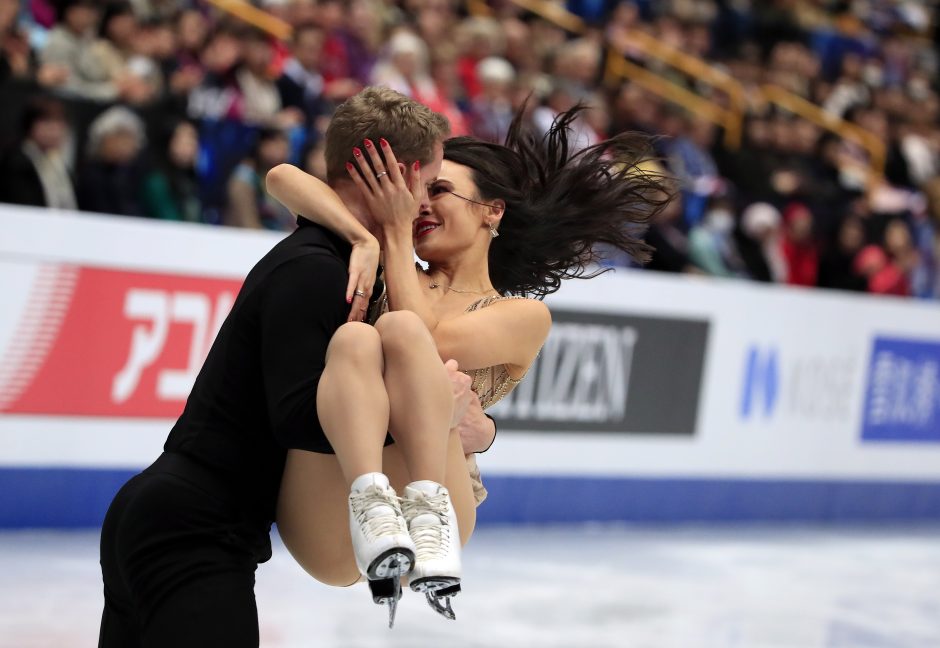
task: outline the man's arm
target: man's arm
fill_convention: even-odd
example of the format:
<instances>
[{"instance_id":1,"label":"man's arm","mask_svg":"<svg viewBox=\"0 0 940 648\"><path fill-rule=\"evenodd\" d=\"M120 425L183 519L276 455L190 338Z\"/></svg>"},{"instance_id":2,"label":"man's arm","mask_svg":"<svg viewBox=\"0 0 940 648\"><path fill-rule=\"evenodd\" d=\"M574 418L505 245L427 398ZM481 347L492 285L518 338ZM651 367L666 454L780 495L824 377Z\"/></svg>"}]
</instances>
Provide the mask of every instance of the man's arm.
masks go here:
<instances>
[{"instance_id":1,"label":"man's arm","mask_svg":"<svg viewBox=\"0 0 940 648\"><path fill-rule=\"evenodd\" d=\"M325 365L326 351L332 336L346 318L346 305L344 295L346 272L342 260L324 255L306 255L286 262L272 272L262 288L260 321L262 345L261 360L269 418L276 441L285 448L312 449L310 441L319 437L319 422L316 406L317 385Z\"/></svg>"},{"instance_id":2,"label":"man's arm","mask_svg":"<svg viewBox=\"0 0 940 648\"><path fill-rule=\"evenodd\" d=\"M483 411L478 397L474 394L465 414L456 427L460 436L463 448L465 454L479 453L487 451L492 445L495 440L497 430L495 420Z\"/></svg>"}]
</instances>

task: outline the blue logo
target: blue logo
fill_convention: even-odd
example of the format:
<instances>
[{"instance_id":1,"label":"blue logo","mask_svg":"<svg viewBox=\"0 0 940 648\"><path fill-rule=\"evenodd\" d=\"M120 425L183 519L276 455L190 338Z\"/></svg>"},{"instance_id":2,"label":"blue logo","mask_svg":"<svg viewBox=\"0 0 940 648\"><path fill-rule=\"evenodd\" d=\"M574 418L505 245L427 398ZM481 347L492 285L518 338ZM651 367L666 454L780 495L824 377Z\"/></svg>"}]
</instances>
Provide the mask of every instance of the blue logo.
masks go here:
<instances>
[{"instance_id":1,"label":"blue logo","mask_svg":"<svg viewBox=\"0 0 940 648\"><path fill-rule=\"evenodd\" d=\"M762 353L760 348L753 346L748 350L746 358L740 411L741 419L748 419L754 410L761 408L764 418L769 418L774 412L778 399L780 385L778 353L774 347Z\"/></svg>"},{"instance_id":2,"label":"blue logo","mask_svg":"<svg viewBox=\"0 0 940 648\"><path fill-rule=\"evenodd\" d=\"M876 337L870 361L864 405L862 436L863 440L884 441L917 441L940 442L940 343L881 337Z\"/></svg>"}]
</instances>

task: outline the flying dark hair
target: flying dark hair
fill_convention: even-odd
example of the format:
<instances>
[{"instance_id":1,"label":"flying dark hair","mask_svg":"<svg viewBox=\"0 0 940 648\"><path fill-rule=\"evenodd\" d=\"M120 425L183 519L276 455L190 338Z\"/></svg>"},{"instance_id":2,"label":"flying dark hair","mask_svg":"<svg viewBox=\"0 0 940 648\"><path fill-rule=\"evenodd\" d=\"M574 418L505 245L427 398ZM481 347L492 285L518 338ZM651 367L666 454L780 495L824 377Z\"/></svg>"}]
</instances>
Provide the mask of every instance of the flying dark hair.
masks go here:
<instances>
[{"instance_id":1,"label":"flying dark hair","mask_svg":"<svg viewBox=\"0 0 940 648\"><path fill-rule=\"evenodd\" d=\"M539 137L525 127L521 110L510 126L504 146L464 136L445 140L444 159L470 168L476 188L484 201L502 199L507 205L499 226L500 237L492 240L489 255L490 279L498 292L541 298L558 290L564 278L592 278L611 268L593 270L593 266L603 258L598 243L620 249L642 264L648 261L653 248L641 240L649 220L669 202L672 192L666 178L639 165L652 159L650 137L635 133L624 133L579 151L571 150L571 125L584 107L579 106L559 115L547 135Z\"/></svg>"}]
</instances>

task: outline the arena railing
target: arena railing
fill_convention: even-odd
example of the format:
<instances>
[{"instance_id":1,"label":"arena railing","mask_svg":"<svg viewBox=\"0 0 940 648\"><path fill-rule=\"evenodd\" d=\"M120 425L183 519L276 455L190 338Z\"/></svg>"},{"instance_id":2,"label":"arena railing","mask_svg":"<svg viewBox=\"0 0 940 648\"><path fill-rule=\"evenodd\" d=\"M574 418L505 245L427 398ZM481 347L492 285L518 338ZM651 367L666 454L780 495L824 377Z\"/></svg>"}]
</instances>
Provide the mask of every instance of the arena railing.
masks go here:
<instances>
[{"instance_id":1,"label":"arena railing","mask_svg":"<svg viewBox=\"0 0 940 648\"><path fill-rule=\"evenodd\" d=\"M279 39L284 40L290 39L293 30L290 24L273 15L258 8L243 0L206 0L207 3Z\"/></svg>"},{"instance_id":2,"label":"arena railing","mask_svg":"<svg viewBox=\"0 0 940 648\"><path fill-rule=\"evenodd\" d=\"M658 96L716 124L725 129L725 145L734 150L740 146L743 121L749 109L749 100L743 85L723 70L661 41L641 30L631 30L630 35L631 45L648 57L676 69L692 78L721 90L728 96L730 106L725 106L718 102L701 96L691 90L629 60L620 53L610 49L606 60L605 81L609 82L616 78L626 78ZM754 98L759 104L770 103L790 112L863 148L869 156L868 165L863 169L870 188L883 177L886 155L885 144L873 133L827 112L817 105L779 86L763 84ZM571 33L585 34L589 29L582 19L558 4L547 0L510 0L516 5L531 12ZM484 0L468 0L467 5L470 12L477 15L490 14L491 10Z\"/></svg>"},{"instance_id":3,"label":"arena railing","mask_svg":"<svg viewBox=\"0 0 940 648\"><path fill-rule=\"evenodd\" d=\"M631 44L645 55L724 92L729 99L730 107L701 96L691 90L629 60L621 53L610 49L605 64L605 81L610 82L617 78L626 78L665 100L678 105L724 129L725 145L734 150L740 146L743 120L748 108L748 100L743 85L725 72L701 59L662 42L638 29L630 32ZM863 148L869 154L869 167L865 170L870 186L883 175L886 155L885 144L873 133L831 114L800 96L774 85L764 85L759 90L759 99L778 106ZM210 4L280 39L289 39L292 29L288 23L242 0L206 0ZM510 0L516 5L571 33L584 34L589 30L582 19L559 4L545 0ZM492 15L492 8L483 0L466 0L467 10L473 15Z\"/></svg>"}]
</instances>

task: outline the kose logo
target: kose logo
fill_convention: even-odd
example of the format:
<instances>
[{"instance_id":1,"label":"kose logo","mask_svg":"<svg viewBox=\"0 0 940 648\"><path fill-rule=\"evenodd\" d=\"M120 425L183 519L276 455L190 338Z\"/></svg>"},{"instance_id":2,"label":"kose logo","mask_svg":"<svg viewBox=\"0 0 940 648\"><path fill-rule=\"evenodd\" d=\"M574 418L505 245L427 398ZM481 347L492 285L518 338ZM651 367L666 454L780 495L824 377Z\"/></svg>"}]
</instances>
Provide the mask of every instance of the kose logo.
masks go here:
<instances>
[{"instance_id":1,"label":"kose logo","mask_svg":"<svg viewBox=\"0 0 940 648\"><path fill-rule=\"evenodd\" d=\"M765 347L754 345L747 349L744 361L739 412L742 420L761 420L779 417L807 421L833 421L849 415L851 408L852 387L858 364L853 357L804 353L792 356L782 354L777 347L769 345Z\"/></svg>"},{"instance_id":2,"label":"kose logo","mask_svg":"<svg viewBox=\"0 0 940 648\"><path fill-rule=\"evenodd\" d=\"M741 418L748 418L754 408L758 407L765 418L771 416L776 405L779 389L779 370L778 355L776 349L772 348L764 352L753 346L748 353L745 366L743 392L741 402Z\"/></svg>"}]
</instances>

